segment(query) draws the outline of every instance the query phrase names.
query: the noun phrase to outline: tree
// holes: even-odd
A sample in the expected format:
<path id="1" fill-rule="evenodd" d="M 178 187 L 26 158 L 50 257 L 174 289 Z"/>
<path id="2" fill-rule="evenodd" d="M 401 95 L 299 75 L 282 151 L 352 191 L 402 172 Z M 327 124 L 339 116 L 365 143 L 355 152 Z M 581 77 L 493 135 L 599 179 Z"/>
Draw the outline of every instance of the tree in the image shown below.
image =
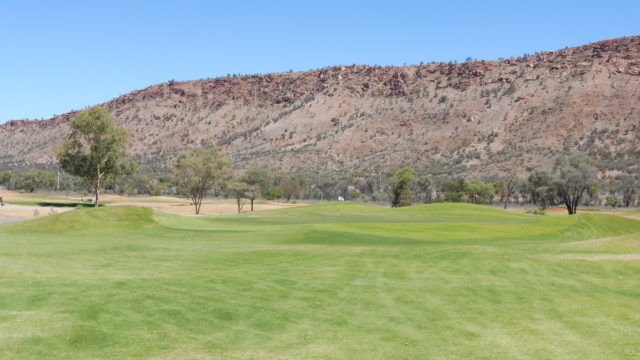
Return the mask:
<path id="1" fill-rule="evenodd" d="M 520 182 L 520 170 L 522 166 L 522 161 L 514 160 L 510 162 L 501 166 L 500 170 L 503 174 L 500 180 L 497 184 L 496 189 L 499 193 L 501 197 L 503 203 L 504 209 L 507 209 L 508 203 L 509 198 L 514 194 Z"/>
<path id="2" fill-rule="evenodd" d="M 101 182 L 105 176 L 115 176 L 122 168 L 122 164 L 127 155 L 124 147 L 127 141 L 127 134 L 125 130 L 116 126 L 113 122 L 108 110 L 100 106 L 95 106 L 79 113 L 70 122 L 71 133 L 56 151 L 56 155 L 63 170 L 70 174 L 82 178 L 87 184 L 91 184 L 95 195 L 95 206 L 99 205 L 99 194 L 101 190 Z"/>
<path id="3" fill-rule="evenodd" d="M 476 179 L 466 179 L 464 182 L 464 193 L 471 199 L 473 203 L 480 203 L 492 196 L 496 192 L 492 184 L 485 184 L 482 180 Z"/>
<path id="4" fill-rule="evenodd" d="M 266 200 L 272 200 L 281 199 L 283 196 L 281 192 L 275 187 L 270 187 L 265 193 L 264 195 Z"/>
<path id="5" fill-rule="evenodd" d="M 271 172 L 267 169 L 262 168 L 257 166 L 253 166 L 246 171 L 241 178 L 241 181 L 248 185 L 247 194 L 251 203 L 251 211 L 254 211 L 254 201 L 257 197 L 261 196 L 267 192 L 269 188 L 272 183 L 272 176 Z"/>
<path id="6" fill-rule="evenodd" d="M 9 170 L 6 170 L 1 173 L 0 174 L 0 184 L 1 184 L 8 188 L 10 183 L 13 177 L 13 173 Z"/>
<path id="7" fill-rule="evenodd" d="M 424 203 L 429 203 L 432 199 L 432 194 L 434 187 L 433 180 L 430 175 L 426 175 L 419 178 L 417 182 L 417 187 L 422 197 Z"/>
<path id="8" fill-rule="evenodd" d="M 138 171 L 138 166 L 136 162 L 130 161 L 131 162 L 122 163 L 118 165 L 117 171 L 112 172 L 111 175 L 106 178 L 104 182 L 104 188 L 113 190 L 114 194 L 121 193 L 120 188 L 125 180 L 129 178 Z"/>
<path id="9" fill-rule="evenodd" d="M 530 198 L 532 204 L 538 205 L 542 208 L 546 208 L 550 199 L 549 197 L 550 191 L 550 186 L 552 185 L 553 179 L 552 175 L 545 171 L 541 170 L 537 170 L 530 174 L 528 178 L 526 183 Z"/>
<path id="10" fill-rule="evenodd" d="M 47 189 L 52 188 L 55 183 L 55 179 L 54 175 L 50 172 L 45 170 L 33 169 L 27 169 L 17 174 L 16 179 L 16 185 L 15 185 L 17 189 L 29 192 L 33 192 L 38 189 Z"/>
<path id="11" fill-rule="evenodd" d="M 553 185 L 558 196 L 566 206 L 569 215 L 574 215 L 577 211 L 577 207 L 585 192 L 589 190 L 596 181 L 597 170 L 592 159 L 581 153 L 568 157 L 563 155 L 556 160 L 556 168 L 557 178 Z"/>
<path id="12" fill-rule="evenodd" d="M 237 209 L 238 213 L 241 213 L 243 206 L 242 199 L 249 197 L 250 190 L 250 186 L 246 183 L 239 181 L 231 181 L 233 182 L 228 182 L 224 184 L 223 189 L 226 195 L 229 197 L 236 199 L 237 205 Z"/>
<path id="13" fill-rule="evenodd" d="M 200 149 L 188 150 L 178 155 L 175 161 L 173 169 L 173 177 L 179 193 L 190 198 L 192 203 L 195 207 L 195 215 L 199 214 L 203 199 L 216 185 L 220 185 L 230 178 L 229 161 L 219 149 L 214 147 L 209 149 Z"/>
<path id="14" fill-rule="evenodd" d="M 400 207 L 409 206 L 412 204 L 415 188 L 415 183 L 414 168 L 407 166 L 397 170 L 394 174 L 391 186 L 392 190 L 392 207 Z"/>
<path id="15" fill-rule="evenodd" d="M 633 199 L 637 192 L 640 181 L 640 177 L 636 174 L 632 174 L 627 173 L 619 175 L 615 178 L 614 183 L 614 190 L 622 194 L 623 203 L 625 207 L 630 207 Z"/>
<path id="16" fill-rule="evenodd" d="M 460 193 L 464 191 L 464 185 L 465 179 L 461 178 L 457 179 L 456 179 L 444 182 L 441 186 L 441 190 L 446 193 Z"/>
<path id="17" fill-rule="evenodd" d="M 302 180 L 296 177 L 287 177 L 280 181 L 279 190 L 289 203 L 291 197 L 298 196 L 302 192 L 303 188 L 303 184 Z"/>

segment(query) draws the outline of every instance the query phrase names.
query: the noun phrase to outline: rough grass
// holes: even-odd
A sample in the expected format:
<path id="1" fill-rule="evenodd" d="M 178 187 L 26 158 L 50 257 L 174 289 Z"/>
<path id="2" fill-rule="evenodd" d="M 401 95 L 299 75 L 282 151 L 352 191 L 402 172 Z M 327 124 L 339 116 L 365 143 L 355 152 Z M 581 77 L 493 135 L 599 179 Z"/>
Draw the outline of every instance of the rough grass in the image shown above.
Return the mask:
<path id="1" fill-rule="evenodd" d="M 288 209 L 212 217 L 188 217 L 158 213 L 146 208 L 112 207 L 76 210 L 28 222 L 0 225 L 0 358 L 5 359 L 370 359 L 637 359 L 640 355 L 640 263 L 631 255 L 640 253 L 640 221 L 610 215 L 580 214 L 574 216 L 542 217 L 462 204 L 445 204 L 389 209 L 346 203 L 333 203 Z"/>

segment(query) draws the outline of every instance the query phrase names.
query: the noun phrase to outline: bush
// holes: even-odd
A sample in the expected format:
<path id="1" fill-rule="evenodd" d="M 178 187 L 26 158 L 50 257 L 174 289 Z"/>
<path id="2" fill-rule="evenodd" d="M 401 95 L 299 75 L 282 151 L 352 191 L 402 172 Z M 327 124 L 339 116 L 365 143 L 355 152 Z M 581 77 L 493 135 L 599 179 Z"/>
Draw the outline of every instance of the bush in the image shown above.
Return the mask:
<path id="1" fill-rule="evenodd" d="M 270 187 L 265 193 L 265 199 L 270 200 L 274 200 L 282 198 L 283 195 L 282 194 L 277 188 L 273 187 Z"/>
<path id="2" fill-rule="evenodd" d="M 15 187 L 20 190 L 28 192 L 33 192 L 36 190 L 50 189 L 54 187 L 55 181 L 56 180 L 54 176 L 51 172 L 45 170 L 33 169 L 27 169 L 17 175 L 16 179 L 16 183 Z"/>
<path id="3" fill-rule="evenodd" d="M 369 201 L 369 197 L 366 195 L 358 191 L 351 191 L 350 194 L 351 200 L 356 201 L 360 201 L 365 202 Z"/>
<path id="4" fill-rule="evenodd" d="M 313 199 L 320 200 L 324 199 L 324 193 L 319 189 L 315 189 L 312 195 Z"/>
<path id="5" fill-rule="evenodd" d="M 461 202 L 464 194 L 461 192 L 448 192 L 450 193 L 446 193 L 444 197 L 446 202 Z"/>
<path id="6" fill-rule="evenodd" d="M 380 202 L 383 201 L 387 201 L 387 196 L 384 194 L 380 192 L 377 191 L 372 194 L 371 195 L 371 200 L 374 201 Z"/>
<path id="7" fill-rule="evenodd" d="M 620 207 L 622 204 L 622 200 L 611 196 L 608 196 L 605 201 L 605 205 L 608 207 Z"/>

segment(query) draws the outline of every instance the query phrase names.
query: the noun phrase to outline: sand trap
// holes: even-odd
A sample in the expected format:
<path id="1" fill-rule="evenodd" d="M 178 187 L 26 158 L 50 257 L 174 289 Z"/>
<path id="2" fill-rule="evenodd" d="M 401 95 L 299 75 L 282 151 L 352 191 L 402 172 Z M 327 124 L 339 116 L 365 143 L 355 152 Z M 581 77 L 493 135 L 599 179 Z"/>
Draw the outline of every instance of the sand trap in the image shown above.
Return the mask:
<path id="1" fill-rule="evenodd" d="M 166 212 L 184 215 L 195 215 L 195 210 L 194 206 L 187 203 L 164 203 L 125 201 L 121 201 L 111 205 L 112 206 L 134 206 L 145 207 Z M 234 204 L 203 204 L 201 208 L 200 215 L 212 215 L 237 213 L 237 206 Z M 288 208 L 302 205 L 304 204 L 280 203 L 270 203 L 268 204 L 254 204 L 254 211 Z M 243 207 L 242 212 L 250 212 L 250 204 L 248 201 Z"/>
<path id="2" fill-rule="evenodd" d="M 11 222 L 22 219 L 26 220 L 38 217 L 47 216 L 51 214 L 64 212 L 66 211 L 73 210 L 73 208 L 55 207 L 31 206 L 21 205 L 5 204 L 4 206 L 0 206 L 0 222 Z"/>
<path id="3" fill-rule="evenodd" d="M 166 212 L 184 215 L 195 215 L 195 210 L 187 199 L 168 196 L 135 196 L 131 197 L 104 193 L 100 195 L 100 200 L 105 202 L 107 206 L 134 206 L 150 208 Z M 1 190 L 0 196 L 3 196 L 5 202 L 17 201 L 62 203 L 79 202 L 81 198 L 85 200 L 94 198 L 90 196 L 56 194 L 45 194 L 23 193 Z M 41 216 L 46 215 L 51 211 L 49 207 L 37 206 L 7 205 L 11 206 L 11 210 L 0 211 L 0 221 L 11 219 L 26 219 L 33 218 L 36 207 Z M 201 208 L 200 215 L 213 215 L 237 213 L 237 205 L 231 201 L 219 202 L 219 200 L 207 199 Z M 254 211 L 279 209 L 306 205 L 281 202 L 270 202 L 254 204 Z M 242 212 L 250 212 L 250 202 L 246 200 Z M 74 208 L 54 207 L 54 211 L 63 212 Z"/>

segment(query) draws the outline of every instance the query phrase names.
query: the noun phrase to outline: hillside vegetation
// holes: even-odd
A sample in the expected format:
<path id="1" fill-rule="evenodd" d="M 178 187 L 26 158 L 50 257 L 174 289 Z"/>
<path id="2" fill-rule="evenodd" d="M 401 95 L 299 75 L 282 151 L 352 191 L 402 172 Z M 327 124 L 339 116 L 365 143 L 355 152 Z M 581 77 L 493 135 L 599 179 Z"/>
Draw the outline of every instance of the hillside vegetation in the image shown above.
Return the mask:
<path id="1" fill-rule="evenodd" d="M 349 203 L 328 203 L 295 208 L 211 217 L 184 217 L 131 206 L 79 209 L 26 222 L 0 225 L 0 358 L 13 359 L 255 359 L 330 358 L 353 359 L 480 358 L 489 359 L 636 359 L 640 354 L 640 288 L 636 285 L 640 266 L 640 221 L 609 215 L 540 216 L 508 212 L 469 204 L 435 204 L 392 209 Z"/>
<path id="2" fill-rule="evenodd" d="M 580 47 L 529 55 L 498 61 L 470 61 L 463 63 L 436 63 L 397 67 L 363 66 L 340 66 L 305 72 L 227 77 L 181 82 L 171 81 L 127 94 L 105 103 L 118 125 L 127 129 L 131 137 L 129 151 L 143 167 L 164 167 L 180 149 L 218 145 L 239 165 L 257 164 L 291 172 L 321 172 L 369 170 L 376 168 L 389 169 L 405 164 L 432 168 L 431 172 L 496 174 L 496 165 L 521 156 L 530 168 L 548 167 L 556 154 L 582 151 L 600 159 L 611 169 L 628 166 L 627 154 L 637 152 L 640 138 L 640 36 L 598 42 Z M 53 166 L 54 148 L 67 132 L 73 112 L 42 121 L 12 121 L 0 126 L 0 168 L 14 170 L 32 166 Z"/>

